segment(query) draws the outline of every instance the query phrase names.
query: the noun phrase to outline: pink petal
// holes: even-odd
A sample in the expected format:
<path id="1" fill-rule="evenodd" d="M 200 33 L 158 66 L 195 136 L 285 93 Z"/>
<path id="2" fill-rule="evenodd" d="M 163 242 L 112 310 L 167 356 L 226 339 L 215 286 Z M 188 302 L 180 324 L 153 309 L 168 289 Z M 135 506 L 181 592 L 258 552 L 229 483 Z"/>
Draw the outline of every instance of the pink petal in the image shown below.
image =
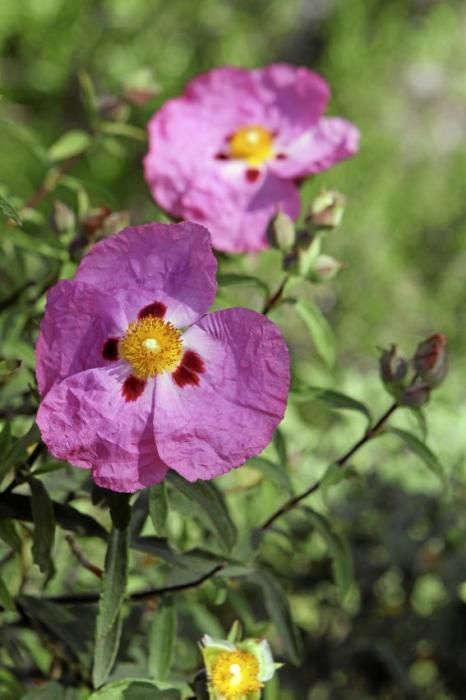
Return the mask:
<path id="1" fill-rule="evenodd" d="M 119 302 L 129 318 L 137 318 L 139 311 L 149 304 L 162 303 L 168 308 L 164 318 L 179 326 L 189 325 L 205 313 L 213 301 L 216 290 L 216 261 L 212 252 L 209 232 L 201 226 L 187 222 L 177 224 L 166 224 L 152 223 L 127 229 L 96 244 L 79 266 L 75 279 L 113 296 Z"/>
<path id="2" fill-rule="evenodd" d="M 37 422 L 43 439 L 51 453 L 57 458 L 65 460 L 78 467 L 91 468 L 94 481 L 99 485 L 114 491 L 131 492 L 158 482 L 164 478 L 168 467 L 159 457 L 154 439 L 153 420 L 154 382 L 148 382 L 143 394 L 135 401 L 125 401 L 122 394 L 122 384 L 128 371 L 120 362 L 118 367 L 91 369 L 70 377 L 53 386 L 41 404 L 37 416 Z"/>
<path id="3" fill-rule="evenodd" d="M 347 120 L 336 118 L 324 118 L 313 128 L 298 136 L 295 140 L 283 145 L 280 149 L 282 156 L 286 156 L 272 162 L 270 167 L 276 175 L 284 178 L 299 177 L 315 174 L 329 168 L 339 162 L 352 156 L 358 151 L 359 143 L 359 130 Z"/>
<path id="4" fill-rule="evenodd" d="M 293 218 L 297 218 L 300 208 L 299 191 L 292 181 L 281 179 L 266 170 L 253 183 L 246 178 L 246 168 L 242 167 L 231 170 L 228 163 L 222 164 L 226 167 L 220 174 L 207 169 L 194 181 L 182 200 L 184 211 L 188 217 L 204 221 L 211 231 L 213 244 L 216 249 L 229 252 L 257 251 L 267 247 L 266 232 L 268 224 L 277 211 L 281 209 Z"/>
<path id="5" fill-rule="evenodd" d="M 251 310 L 236 308 L 208 314 L 184 334 L 185 347 L 195 352 L 202 359 L 204 371 L 198 375 L 199 383 L 187 384 L 181 387 L 167 373 L 157 379 L 155 418 L 155 434 L 160 456 L 172 468 L 190 481 L 212 478 L 244 463 L 248 458 L 261 452 L 269 442 L 275 429 L 284 415 L 289 387 L 289 357 L 287 348 L 279 329 L 265 317 Z"/>
<path id="6" fill-rule="evenodd" d="M 125 331 L 128 320 L 113 297 L 85 284 L 69 280 L 58 282 L 48 293 L 45 314 L 42 320 L 36 350 L 36 373 L 40 394 L 44 395 L 53 385 L 67 376 L 91 368 L 109 365 L 103 354 L 105 342 L 112 336 L 119 337 Z"/>

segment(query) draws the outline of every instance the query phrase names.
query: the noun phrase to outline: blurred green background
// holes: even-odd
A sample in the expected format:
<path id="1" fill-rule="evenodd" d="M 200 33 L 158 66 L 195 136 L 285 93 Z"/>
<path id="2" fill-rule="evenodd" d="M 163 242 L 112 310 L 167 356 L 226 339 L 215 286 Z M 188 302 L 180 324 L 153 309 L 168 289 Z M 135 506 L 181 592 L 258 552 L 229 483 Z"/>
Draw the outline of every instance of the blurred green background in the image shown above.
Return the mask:
<path id="1" fill-rule="evenodd" d="M 178 94 L 187 80 L 198 72 L 223 64 L 253 67 L 278 60 L 309 66 L 325 76 L 333 89 L 330 112 L 350 119 L 362 130 L 362 147 L 357 157 L 304 184 L 303 201 L 308 203 L 324 184 L 346 194 L 348 202 L 343 227 L 329 237 L 325 250 L 346 263 L 336 281 L 311 291 L 335 331 L 338 362 L 331 372 L 319 361 L 303 328 L 283 310 L 273 317 L 284 328 L 293 354 L 297 377 L 346 392 L 369 405 L 376 415 L 389 405 L 377 375 L 378 348 L 397 341 L 409 355 L 421 339 L 437 331 L 448 335 L 452 371 L 427 408 L 428 444 L 437 452 L 452 485 L 449 494 L 420 461 L 388 437 L 376 441 L 355 459 L 355 475 L 334 489 L 328 502 L 314 501 L 348 537 L 353 553 L 356 583 L 343 604 L 337 595 L 325 544 L 302 517 L 288 524 L 287 536 L 270 536 L 261 557 L 283 582 L 304 641 L 305 659 L 297 671 L 288 663 L 267 690 L 266 700 L 464 699 L 466 680 L 466 392 L 465 388 L 466 252 L 466 8 L 463 2 L 431 0 L 258 0 L 254 2 L 209 0 L 1 0 L 0 5 L 1 78 L 0 125 L 0 191 L 20 208 L 40 186 L 46 173 L 40 154 L 69 129 L 88 130 L 92 121 L 83 99 L 83 82 L 93 81 L 101 115 L 110 123 L 132 125 L 95 138 L 92 148 L 69 172 L 70 178 L 41 202 L 23 230 L 1 228 L 0 298 L 18 297 L 1 318 L 2 355 L 24 362 L 17 374 L 4 385 L 0 401 L 2 419 L 14 418 L 13 432 L 24 433 L 33 367 L 32 345 L 43 305 L 42 291 L 58 276 L 72 274 L 72 262 L 61 267 L 60 246 L 70 239 L 59 239 L 50 222 L 53 201 L 59 200 L 84 215 L 88 206 L 128 212 L 133 224 L 161 217 L 146 189 L 140 164 L 145 151 L 142 131 L 149 116 L 169 96 Z M 298 488 L 306 486 L 334 458 L 352 444 L 365 427 L 360 416 L 330 413 L 315 403 L 290 407 L 283 429 L 287 440 L 291 478 Z M 267 634 L 280 658 L 280 640 L 261 612 L 260 596 L 233 587 L 223 600 L 213 583 L 183 598 L 181 636 L 175 664 L 181 673 L 199 663 L 194 644 L 204 631 L 220 635 L 236 615 L 242 618 L 249 634 Z M 220 479 L 240 528 L 254 526 L 284 499 L 279 487 L 266 483 L 251 489 L 255 472 L 246 468 Z M 48 668 L 54 653 L 43 650 L 31 630 L 17 645 L 16 670 L 26 687 L 34 676 L 34 666 Z M 273 287 L 281 280 L 278 254 L 272 251 L 243 261 L 221 257 L 223 270 L 255 272 Z M 44 478 L 57 499 L 82 486 L 83 475 L 70 469 Z M 118 97 L 134 86 L 159 90 L 153 98 L 123 115 Z M 138 634 L 119 661 L 134 670 L 143 655 L 144 634 Z M 170 525 L 173 537 L 195 544 L 196 528 L 186 534 L 176 512 Z M 5 646 L 0 665 L 12 669 L 12 629 L 1 632 Z M 150 565 L 139 562 L 132 586 L 151 579 Z M 66 544 L 58 542 L 59 569 L 72 564 Z M 16 586 L 14 561 L 1 559 L 4 576 Z M 62 572 L 49 585 L 50 592 L 61 592 L 70 582 Z M 415 420 L 403 411 L 393 421 L 401 427 L 417 429 Z M 252 303 L 251 290 L 235 291 L 235 302 Z M 93 587 L 86 571 L 72 585 Z M 39 575 L 29 581 L 25 592 L 37 590 Z M 226 290 L 219 299 L 222 305 L 233 303 Z M 92 557 L 102 562 L 103 552 L 97 544 Z"/>

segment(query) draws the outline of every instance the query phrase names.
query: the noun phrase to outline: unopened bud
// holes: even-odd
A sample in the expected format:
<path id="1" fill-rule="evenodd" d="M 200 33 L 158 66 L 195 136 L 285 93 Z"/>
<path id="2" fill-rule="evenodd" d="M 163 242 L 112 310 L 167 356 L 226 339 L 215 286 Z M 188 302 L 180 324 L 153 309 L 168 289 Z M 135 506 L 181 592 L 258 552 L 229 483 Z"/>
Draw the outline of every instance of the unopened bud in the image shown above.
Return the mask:
<path id="1" fill-rule="evenodd" d="M 75 225 L 75 215 L 72 209 L 62 202 L 56 199 L 53 204 L 53 211 L 51 221 L 52 226 L 57 233 L 63 233 L 74 230 Z"/>
<path id="2" fill-rule="evenodd" d="M 314 268 L 308 276 L 311 281 L 318 283 L 326 282 L 334 278 L 343 267 L 343 263 L 339 261 L 331 256 L 323 254 L 318 256 L 315 262 Z"/>
<path id="3" fill-rule="evenodd" d="M 387 387 L 394 386 L 399 387 L 402 383 L 406 376 L 408 371 L 408 362 L 400 352 L 398 346 L 393 343 L 390 348 L 383 351 L 380 357 L 379 362 L 380 375 L 382 380 Z"/>
<path id="4" fill-rule="evenodd" d="M 336 191 L 323 191 L 312 203 L 310 213 L 306 219 L 317 228 L 328 229 L 333 229 L 338 227 L 341 223 L 345 208 L 346 198 Z"/>
<path id="5" fill-rule="evenodd" d="M 446 336 L 442 334 L 435 334 L 419 344 L 413 359 L 413 365 L 418 376 L 421 377 L 428 386 L 432 388 L 438 386 L 446 377 L 448 370 L 448 357 L 446 349 Z"/>
<path id="6" fill-rule="evenodd" d="M 268 239 L 273 248 L 277 248 L 283 252 L 288 253 L 294 245 L 296 237 L 295 225 L 292 219 L 283 211 L 279 211 L 270 222 L 267 232 Z"/>
<path id="7" fill-rule="evenodd" d="M 429 401 L 431 389 L 426 383 L 421 380 L 418 380 L 402 391 L 398 397 L 398 403 L 404 406 L 408 406 L 412 408 L 419 408 L 426 404 Z"/>

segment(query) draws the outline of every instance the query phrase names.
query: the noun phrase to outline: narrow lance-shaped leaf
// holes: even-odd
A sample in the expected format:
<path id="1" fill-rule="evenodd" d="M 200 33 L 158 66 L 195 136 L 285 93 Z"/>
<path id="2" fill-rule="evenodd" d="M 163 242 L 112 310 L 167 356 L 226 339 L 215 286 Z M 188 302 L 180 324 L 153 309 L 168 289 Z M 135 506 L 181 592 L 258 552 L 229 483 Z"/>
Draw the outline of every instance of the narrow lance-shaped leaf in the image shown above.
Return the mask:
<path id="1" fill-rule="evenodd" d="M 301 385 L 297 389 L 292 391 L 290 395 L 290 399 L 300 403 L 310 401 L 317 401 L 323 404 L 330 409 L 341 410 L 348 410 L 358 412 L 364 416 L 367 421 L 368 427 L 371 425 L 372 417 L 368 408 L 360 401 L 341 392 L 319 387 Z"/>
<path id="2" fill-rule="evenodd" d="M 181 700 L 181 693 L 176 689 L 160 690 L 156 683 L 145 679 L 130 678 L 111 683 L 90 695 L 88 700 Z"/>
<path id="3" fill-rule="evenodd" d="M 278 583 L 268 572 L 259 571 L 251 576 L 251 580 L 262 588 L 264 596 L 265 606 L 282 639 L 287 654 L 291 661 L 297 666 L 300 662 L 302 654 L 301 640 L 299 636 L 298 631 L 292 619 L 287 597 L 285 592 Z"/>
<path id="4" fill-rule="evenodd" d="M 303 509 L 325 541 L 332 559 L 332 564 L 335 581 L 342 598 L 346 595 L 353 582 L 353 568 L 351 552 L 346 541 L 340 534 L 335 532 L 327 518 L 305 505 Z"/>
<path id="5" fill-rule="evenodd" d="M 168 513 L 168 507 L 167 490 L 165 482 L 162 482 L 151 487 L 149 491 L 149 513 L 156 535 L 163 535 L 165 530 L 165 524 Z"/>
<path id="6" fill-rule="evenodd" d="M 334 335 L 327 321 L 318 306 L 309 301 L 298 300 L 294 304 L 294 308 L 297 313 L 305 324 L 309 332 L 316 350 L 319 355 L 328 367 L 332 367 L 335 362 L 336 357 Z"/>
<path id="7" fill-rule="evenodd" d="M 6 218 L 14 221 L 17 226 L 22 226 L 22 222 L 20 216 L 18 212 L 12 204 L 4 197 L 0 195 L 0 210 Z"/>
<path id="8" fill-rule="evenodd" d="M 120 640 L 122 623 L 121 610 L 126 592 L 128 572 L 128 542 L 129 538 L 128 527 L 121 529 L 114 527 L 111 532 L 107 551 L 96 625 L 94 660 L 92 679 L 94 687 L 100 687 L 106 680 L 113 667 L 118 651 Z"/>
<path id="9" fill-rule="evenodd" d="M 90 145 L 92 141 L 90 134 L 86 132 L 78 130 L 71 130 L 62 135 L 49 149 L 48 153 L 49 159 L 55 162 L 61 161 L 80 154 L 86 150 Z"/>
<path id="10" fill-rule="evenodd" d="M 32 551 L 34 561 L 43 573 L 53 573 L 54 567 L 51 552 L 53 546 L 55 530 L 55 522 L 53 505 L 43 484 L 40 480 L 30 477 L 29 482 L 31 493 L 31 504 L 34 523 L 34 531 Z"/>
<path id="11" fill-rule="evenodd" d="M 171 667 L 176 640 L 177 617 L 174 603 L 172 599 L 165 598 L 153 615 L 149 633 L 148 675 L 153 678 L 159 681 L 165 680 L 169 673 Z"/>
<path id="12" fill-rule="evenodd" d="M 16 608 L 12 597 L 2 577 L 0 577 L 0 603 L 6 610 L 16 612 Z"/>
<path id="13" fill-rule="evenodd" d="M 6 455 L 0 455 L 0 482 L 12 467 L 25 459 L 27 455 L 27 448 L 36 443 L 41 439 L 37 425 L 34 423 L 25 435 L 14 441 Z"/>
<path id="14" fill-rule="evenodd" d="M 387 434 L 391 434 L 400 438 L 407 448 L 421 459 L 424 463 L 439 479 L 447 489 L 449 486 L 443 466 L 437 457 L 428 446 L 413 434 L 407 431 L 393 427 L 388 427 L 379 435 Z"/>
<path id="15" fill-rule="evenodd" d="M 168 481 L 191 501 L 196 503 L 199 507 L 197 511 L 199 515 L 214 534 L 222 545 L 227 551 L 231 550 L 236 540 L 236 528 L 232 521 L 226 506 L 223 496 L 213 483 L 200 481 L 193 483 L 187 481 L 173 471 L 168 477 Z"/>

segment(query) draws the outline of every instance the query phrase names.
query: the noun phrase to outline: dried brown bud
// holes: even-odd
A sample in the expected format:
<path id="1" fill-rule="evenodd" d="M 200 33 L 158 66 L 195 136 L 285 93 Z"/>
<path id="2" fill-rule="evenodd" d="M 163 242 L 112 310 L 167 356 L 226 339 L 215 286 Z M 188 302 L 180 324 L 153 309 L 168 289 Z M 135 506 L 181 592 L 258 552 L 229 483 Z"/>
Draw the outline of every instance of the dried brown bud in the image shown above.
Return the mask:
<path id="1" fill-rule="evenodd" d="M 412 384 L 401 392 L 398 397 L 398 403 L 401 405 L 408 406 L 412 408 L 419 408 L 427 403 L 430 398 L 431 389 L 428 384 L 421 380 L 417 380 Z"/>

